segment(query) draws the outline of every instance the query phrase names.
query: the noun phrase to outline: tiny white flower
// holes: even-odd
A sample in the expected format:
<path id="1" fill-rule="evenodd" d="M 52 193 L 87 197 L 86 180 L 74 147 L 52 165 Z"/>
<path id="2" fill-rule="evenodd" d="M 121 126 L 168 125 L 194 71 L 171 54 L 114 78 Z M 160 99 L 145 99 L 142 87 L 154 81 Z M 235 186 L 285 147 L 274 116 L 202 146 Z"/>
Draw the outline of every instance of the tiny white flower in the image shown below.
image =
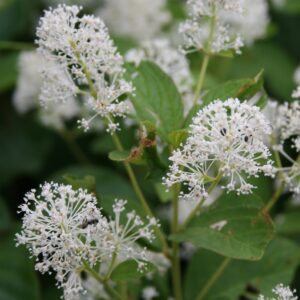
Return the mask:
<path id="1" fill-rule="evenodd" d="M 159 294 L 156 288 L 152 286 L 147 286 L 149 287 L 145 287 L 142 291 L 142 298 L 145 300 L 151 300 L 159 296 Z"/>
<path id="2" fill-rule="evenodd" d="M 99 10 L 99 15 L 106 23 L 110 31 L 116 36 L 127 37 L 131 38 L 139 42 L 151 39 L 156 36 L 161 32 L 163 26 L 170 22 L 171 16 L 166 8 L 167 2 L 166 0 L 152 0 L 150 4 L 148 0 L 105 0 L 103 6 Z"/>
<path id="3" fill-rule="evenodd" d="M 217 53 L 233 49 L 236 53 L 240 53 L 240 48 L 244 45 L 239 33 L 236 33 L 234 29 L 229 24 L 225 15 L 228 13 L 240 15 L 243 11 L 240 1 L 227 0 L 223 1 L 205 0 L 206 1 L 198 0 L 188 0 L 187 4 L 189 12 L 189 18 L 179 26 L 179 33 L 184 37 L 184 47 L 188 52 L 201 50 L 208 51 L 212 53 Z"/>
<path id="4" fill-rule="evenodd" d="M 125 71 L 123 67 L 123 60 L 117 50 L 114 46 L 107 29 L 101 19 L 88 15 L 80 17 L 81 7 L 75 6 L 58 5 L 58 8 L 46 10 L 44 15 L 40 20 L 37 30 L 37 37 L 38 51 L 46 60 L 55 62 L 60 67 L 49 69 L 45 67 L 42 73 L 43 79 L 43 84 L 40 99 L 45 106 L 52 102 L 58 103 L 64 102 L 70 97 L 75 97 L 80 98 L 84 103 L 81 108 L 82 114 L 86 115 L 82 124 L 85 130 L 90 129 L 90 123 L 98 116 L 103 118 L 120 117 L 124 117 L 127 111 L 127 105 L 118 99 L 122 96 L 133 91 L 131 83 L 124 81 L 123 76 Z"/>
<path id="5" fill-rule="evenodd" d="M 42 273 L 48 273 L 55 272 L 58 286 L 64 288 L 64 299 L 73 300 L 75 296 L 86 292 L 86 283 L 82 276 L 82 272 L 86 270 L 86 265 L 92 268 L 100 264 L 106 266 L 110 264 L 114 256 L 117 258 L 116 263 L 126 259 L 132 259 L 137 262 L 139 271 L 145 269 L 149 260 L 146 248 L 142 249 L 136 242 L 140 239 L 145 239 L 150 242 L 154 239 L 153 226 L 158 226 L 157 220 L 150 218 L 148 222 L 143 220 L 134 211 L 126 215 L 127 220 L 124 224 L 121 219 L 121 215 L 125 210 L 126 200 L 116 200 L 113 206 L 114 218 L 103 217 L 100 209 L 96 206 L 97 200 L 94 196 L 81 189 L 73 190 L 71 186 L 54 183 L 46 183 L 41 186 L 41 191 L 32 190 L 25 195 L 25 203 L 20 206 L 20 212 L 24 213 L 21 233 L 16 234 L 17 245 L 25 244 L 32 256 L 36 258 L 35 268 Z"/>
<path id="6" fill-rule="evenodd" d="M 183 198 L 199 200 L 201 197 L 207 198 L 206 186 L 208 182 L 213 182 L 218 174 L 222 174 L 228 181 L 224 187 L 229 191 L 235 191 L 239 194 L 247 194 L 251 192 L 254 187 L 247 182 L 247 178 L 251 176 L 258 177 L 260 173 L 271 176 L 273 176 L 272 162 L 269 160 L 270 152 L 263 142 L 264 136 L 271 133 L 271 127 L 258 107 L 251 106 L 245 102 L 241 103 L 238 99 L 229 99 L 224 102 L 218 100 L 212 103 L 200 110 L 194 119 L 190 130 L 190 134 L 185 144 L 179 149 L 175 150 L 170 158 L 171 162 L 170 171 L 164 179 L 164 184 L 169 188 L 176 183 L 183 183 L 187 188 L 187 193 L 181 192 Z"/>
<path id="7" fill-rule="evenodd" d="M 290 287 L 286 286 L 286 287 L 282 284 L 278 284 L 272 291 L 275 295 L 275 296 L 271 298 L 260 295 L 258 298 L 258 300 L 296 300 L 299 298 L 295 295 L 296 291 L 295 290 L 291 290 Z"/>

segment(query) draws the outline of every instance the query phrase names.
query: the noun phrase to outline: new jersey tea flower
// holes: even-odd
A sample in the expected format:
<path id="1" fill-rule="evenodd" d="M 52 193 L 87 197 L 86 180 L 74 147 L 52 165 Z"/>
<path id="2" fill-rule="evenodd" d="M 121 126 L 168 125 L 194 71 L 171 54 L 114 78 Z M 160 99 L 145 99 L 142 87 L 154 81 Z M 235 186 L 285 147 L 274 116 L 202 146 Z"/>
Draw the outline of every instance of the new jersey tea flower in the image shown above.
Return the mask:
<path id="1" fill-rule="evenodd" d="M 102 215 L 101 210 L 96 206 L 97 200 L 94 196 L 81 189 L 73 190 L 71 186 L 52 183 L 45 183 L 41 188 L 41 192 L 33 190 L 25 195 L 25 203 L 20 206 L 20 212 L 24 213 L 21 233 L 16 235 L 17 245 L 23 244 L 27 246 L 32 256 L 36 257 L 36 269 L 42 273 L 55 271 L 58 286 L 63 288 L 65 297 L 72 300 L 75 295 L 85 291 L 85 279 L 80 275 L 84 272 L 90 273 L 89 269 L 97 268 L 93 271 L 97 273 L 103 272 L 99 267 L 99 262 L 107 266 L 111 264 L 115 266 L 120 260 L 133 259 L 137 261 L 139 270 L 146 268 L 148 256 L 146 249 L 141 249 L 136 242 L 140 237 L 151 242 L 153 238 L 152 226 L 158 226 L 157 221 L 153 218 L 146 222 L 141 219 L 134 211 L 127 214 L 127 222 L 121 223 L 121 214 L 125 209 L 126 201 L 117 199 L 113 207 L 114 218 L 108 218 Z"/>
<path id="2" fill-rule="evenodd" d="M 148 0 L 105 0 L 102 8 L 99 9 L 99 15 L 105 22 L 111 32 L 117 36 L 128 37 L 140 42 L 153 38 L 161 32 L 163 26 L 171 20 L 171 16 L 166 8 L 167 2 L 166 0 L 153 0 L 150 4 Z"/>
<path id="3" fill-rule="evenodd" d="M 247 181 L 248 177 L 253 176 L 257 177 L 261 173 L 271 175 L 273 171 L 272 164 L 269 160 L 270 152 L 263 142 L 264 135 L 272 132 L 269 124 L 262 113 L 260 112 L 258 107 L 249 106 L 246 102 L 242 103 L 237 99 L 229 99 L 224 102 L 218 100 L 210 104 L 198 112 L 191 125 L 190 134 L 185 144 L 179 149 L 175 150 L 170 158 L 172 163 L 169 172 L 164 180 L 165 184 L 169 188 L 176 183 L 182 183 L 188 187 L 188 194 L 182 194 L 183 197 L 196 200 L 202 197 L 207 197 L 206 184 L 215 180 L 220 176 L 224 176 L 228 181 L 225 187 L 228 191 L 236 191 L 237 193 L 248 194 L 255 187 Z"/>
<path id="4" fill-rule="evenodd" d="M 217 53 L 233 49 L 235 52 L 240 53 L 240 49 L 243 45 L 242 39 L 230 25 L 227 20 L 226 13 L 241 15 L 243 11 L 240 1 L 226 0 L 223 1 L 219 0 L 206 0 L 202 1 L 198 0 L 188 0 L 187 2 L 189 13 L 189 19 L 180 25 L 179 30 L 184 39 L 184 47 L 188 51 L 192 51 L 203 50 L 212 53 Z"/>
<path id="5" fill-rule="evenodd" d="M 55 101 L 65 101 L 71 96 L 77 96 L 81 95 L 87 108 L 92 116 L 86 119 L 81 120 L 81 124 L 86 130 L 89 129 L 90 122 L 98 115 L 105 118 L 107 123 L 113 123 L 112 116 L 124 116 L 127 110 L 127 106 L 124 101 L 119 101 L 119 97 L 128 93 L 132 92 L 132 85 L 123 79 L 123 60 L 114 45 L 103 22 L 98 18 L 89 15 L 79 16 L 81 8 L 77 6 L 72 6 L 60 5 L 55 9 L 50 8 L 40 20 L 37 30 L 37 36 L 38 52 L 46 59 L 50 61 L 56 61 L 62 70 L 50 69 L 52 70 L 45 69 L 43 73 L 44 82 L 41 99 L 46 106 L 48 102 Z M 58 74 L 62 71 L 68 73 L 68 79 L 62 82 Z M 107 127 L 116 131 L 118 125 Z"/>
<path id="6" fill-rule="evenodd" d="M 296 300 L 299 298 L 295 295 L 296 291 L 295 290 L 291 290 L 290 287 L 286 286 L 286 287 L 282 285 L 284 284 L 279 284 L 271 291 L 274 293 L 275 297 L 270 298 L 262 295 L 259 296 L 258 300 Z"/>

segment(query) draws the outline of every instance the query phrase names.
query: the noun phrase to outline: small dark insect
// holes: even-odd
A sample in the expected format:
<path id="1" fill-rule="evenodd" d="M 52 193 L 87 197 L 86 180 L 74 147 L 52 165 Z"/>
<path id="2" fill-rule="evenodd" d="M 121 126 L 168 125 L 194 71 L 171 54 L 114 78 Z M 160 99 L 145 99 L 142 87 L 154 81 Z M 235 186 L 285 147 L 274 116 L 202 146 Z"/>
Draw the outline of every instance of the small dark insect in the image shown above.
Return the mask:
<path id="1" fill-rule="evenodd" d="M 90 225 L 94 225 L 98 224 L 99 220 L 97 219 L 93 219 L 87 220 L 89 219 L 84 219 L 81 225 L 80 224 L 80 228 L 84 229 L 88 227 Z"/>
<path id="2" fill-rule="evenodd" d="M 225 136 L 227 132 L 226 128 L 222 128 L 220 131 L 221 135 L 224 136 Z"/>
<path id="3" fill-rule="evenodd" d="M 249 141 L 250 139 L 252 144 L 253 139 L 251 138 L 253 137 L 251 133 L 249 136 L 245 135 L 244 138 L 244 140 L 247 144 Z"/>

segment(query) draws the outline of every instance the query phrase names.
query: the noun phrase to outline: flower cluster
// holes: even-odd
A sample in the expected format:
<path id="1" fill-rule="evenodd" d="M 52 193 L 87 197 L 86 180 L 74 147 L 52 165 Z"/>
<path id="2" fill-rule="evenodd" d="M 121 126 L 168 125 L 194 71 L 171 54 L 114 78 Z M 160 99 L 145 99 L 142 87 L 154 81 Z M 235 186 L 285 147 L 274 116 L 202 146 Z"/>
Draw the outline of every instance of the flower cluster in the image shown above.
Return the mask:
<path id="1" fill-rule="evenodd" d="M 139 42 L 153 38 L 159 34 L 163 26 L 169 22 L 171 18 L 170 13 L 166 10 L 167 0 L 153 0 L 150 5 L 148 0 L 104 0 L 104 6 L 99 11 L 99 15 L 106 23 L 111 32 L 118 36 L 127 37 L 131 38 Z"/>
<path id="2" fill-rule="evenodd" d="M 91 269 L 95 268 L 99 262 L 108 265 L 114 256 L 117 261 L 130 258 L 136 260 L 140 269 L 145 268 L 147 263 L 147 251 L 138 247 L 137 240 L 143 238 L 151 242 L 153 238 L 153 232 L 152 227 L 158 225 L 156 220 L 152 218 L 146 223 L 134 212 L 128 213 L 125 224 L 121 222 L 121 214 L 125 209 L 126 200 L 116 200 L 113 209 L 115 217 L 111 219 L 104 216 L 96 205 L 98 200 L 92 195 L 81 189 L 73 190 L 71 186 L 52 183 L 44 183 L 39 194 L 35 189 L 25 195 L 25 203 L 19 207 L 24 214 L 21 234 L 17 234 L 17 245 L 23 244 L 27 246 L 32 256 L 36 257 L 36 269 L 42 273 L 55 271 L 58 285 L 64 289 L 65 298 L 70 299 L 75 295 L 85 290 L 84 285 L 86 284 L 80 273 L 89 271 L 86 266 Z M 99 273 L 103 270 L 94 270 Z"/>
<path id="3" fill-rule="evenodd" d="M 291 290 L 288 286 L 286 288 L 283 284 L 279 284 L 271 291 L 277 296 L 270 298 L 268 298 L 262 295 L 259 296 L 258 300 L 296 300 L 299 298 L 295 295 L 296 291 L 295 290 Z"/>
<path id="4" fill-rule="evenodd" d="M 218 53 L 223 51 L 227 51 L 231 49 L 235 50 L 235 52 L 240 53 L 240 49 L 243 45 L 240 35 L 235 32 L 227 21 L 226 13 L 230 12 L 230 14 L 242 14 L 243 10 L 240 1 L 226 0 L 222 1 L 210 0 L 201 1 L 197 0 L 188 0 L 187 2 L 189 13 L 189 19 L 180 25 L 179 30 L 184 39 L 184 47 L 189 51 L 194 51 L 203 50 L 210 53 Z"/>
<path id="5" fill-rule="evenodd" d="M 43 85 L 42 74 L 43 69 L 52 70 L 52 69 L 56 70 L 60 85 L 57 85 L 57 93 L 62 85 L 68 81 L 68 75 L 65 73 L 60 71 L 59 65 L 54 62 L 43 59 L 43 57 L 34 51 L 21 52 L 19 59 L 19 75 L 16 89 L 14 94 L 13 103 L 16 110 L 21 114 L 25 113 L 33 109 L 38 109 L 40 120 L 45 125 L 57 129 L 61 129 L 66 121 L 75 117 L 79 114 L 80 110 L 75 98 L 71 95 L 63 102 L 55 103 L 51 102 L 47 103 L 46 109 L 42 109 L 38 100 L 39 96 L 41 89 Z M 51 81 L 49 81 L 43 90 L 46 94 L 46 88 L 51 85 Z M 59 92 L 65 96 L 63 89 Z M 43 98 L 43 93 L 39 97 Z"/>
<path id="6" fill-rule="evenodd" d="M 175 150 L 170 158 L 172 162 L 169 172 L 164 180 L 165 185 L 169 188 L 176 183 L 182 183 L 188 187 L 188 193 L 181 196 L 185 198 L 198 200 L 202 197 L 207 197 L 206 183 L 215 181 L 220 175 L 229 179 L 229 181 L 225 186 L 228 191 L 237 191 L 238 194 L 246 194 L 250 193 L 254 186 L 246 181 L 246 178 L 253 176 L 257 177 L 260 172 L 271 176 L 273 172 L 272 162 L 268 159 L 270 155 L 268 148 L 263 144 L 263 136 L 272 132 L 269 124 L 261 112 L 258 107 L 249 106 L 246 102 L 242 103 L 237 99 L 229 99 L 224 102 L 217 100 L 198 112 L 197 116 L 193 120 L 189 136 L 185 144 L 179 149 Z"/>
<path id="7" fill-rule="evenodd" d="M 192 76 L 189 67 L 188 61 L 184 55 L 174 47 L 173 47 L 168 39 L 164 38 L 143 42 L 141 47 L 137 49 L 132 49 L 128 51 L 125 57 L 126 61 L 132 62 L 139 66 L 142 60 L 147 60 L 155 62 L 167 74 L 172 78 L 177 87 L 179 91 L 183 96 L 185 109 L 187 111 L 191 108 L 192 102 L 191 92 L 193 84 Z"/>
<path id="8" fill-rule="evenodd" d="M 60 5 L 55 9 L 50 8 L 40 20 L 37 30 L 37 36 L 38 52 L 48 61 L 57 63 L 57 68 L 44 69 L 42 73 L 43 81 L 42 93 L 40 99 L 47 106 L 49 102 L 62 102 L 66 101 L 71 97 L 80 96 L 84 101 L 86 106 L 85 108 L 91 116 L 86 119 L 81 120 L 81 124 L 87 131 L 91 122 L 97 116 L 104 117 L 109 124 L 113 124 L 113 116 L 125 116 L 127 109 L 127 105 L 123 101 L 119 101 L 119 97 L 128 93 L 132 92 L 132 85 L 123 79 L 124 70 L 123 65 L 123 60 L 110 38 L 106 27 L 100 19 L 85 14 L 81 19 L 78 15 L 80 12 L 81 8 L 77 6 L 72 6 Z M 115 124 L 107 128 L 116 130 L 119 127 Z M 61 74 L 65 74 L 64 80 L 61 80 Z"/>
<path id="9" fill-rule="evenodd" d="M 242 36 L 243 40 L 246 44 L 250 45 L 256 40 L 263 37 L 266 33 L 269 22 L 268 9 L 268 2 L 265 0 L 241 0 L 241 5 L 243 8 L 242 14 L 238 14 L 234 12 L 228 11 L 224 12 L 224 19 L 227 19 L 227 23 L 231 25 L 231 30 Z"/>
<path id="10" fill-rule="evenodd" d="M 278 109 L 278 114 L 276 126 L 279 128 L 282 141 L 283 141 L 291 137 L 294 137 L 293 142 L 297 152 L 300 152 L 300 102 L 298 101 L 293 101 L 291 104 L 285 103 L 284 104 L 279 106 Z"/>

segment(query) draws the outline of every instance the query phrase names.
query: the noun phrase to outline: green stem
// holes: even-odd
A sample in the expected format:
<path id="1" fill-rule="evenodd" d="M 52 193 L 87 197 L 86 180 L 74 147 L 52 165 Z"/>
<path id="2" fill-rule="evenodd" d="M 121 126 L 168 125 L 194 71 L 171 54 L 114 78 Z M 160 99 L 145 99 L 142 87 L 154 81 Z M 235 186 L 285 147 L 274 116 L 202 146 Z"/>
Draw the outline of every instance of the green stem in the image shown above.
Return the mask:
<path id="1" fill-rule="evenodd" d="M 90 162 L 89 160 L 77 143 L 75 138 L 74 137 L 71 132 L 70 133 L 67 129 L 63 129 L 59 131 L 59 133 L 63 140 L 65 141 L 69 148 L 72 153 L 78 162 L 82 163 L 83 164 L 90 164 Z"/>
<path id="2" fill-rule="evenodd" d="M 204 83 L 205 77 L 210 59 L 211 47 L 215 32 L 217 19 L 216 18 L 216 7 L 217 6 L 213 5 L 212 14 L 210 25 L 210 30 L 208 39 L 207 44 L 207 49 L 205 49 L 204 54 L 205 52 L 204 56 L 197 84 L 193 101 L 193 104 L 196 105 L 199 99 Z"/>
<path id="3" fill-rule="evenodd" d="M 31 50 L 35 49 L 35 45 L 31 43 L 22 42 L 6 41 L 0 41 L 0 49 L 3 50 Z"/>
<path id="4" fill-rule="evenodd" d="M 102 284 L 109 293 L 117 298 L 121 300 L 125 300 L 115 291 L 116 290 L 112 288 L 105 279 L 100 276 L 96 271 L 91 268 L 86 264 L 84 262 L 84 270 L 97 281 Z"/>
<path id="5" fill-rule="evenodd" d="M 210 58 L 210 56 L 209 55 L 205 53 L 204 56 L 198 79 L 198 80 L 195 92 L 193 102 L 194 105 L 196 105 L 199 99 L 203 86 L 205 77 L 209 62 Z"/>
<path id="6" fill-rule="evenodd" d="M 205 285 L 196 298 L 196 300 L 203 300 L 209 291 L 213 286 L 222 274 L 228 265 L 231 261 L 231 259 L 229 258 L 224 258 L 224 259 L 218 268 L 209 279 L 206 283 Z"/>
<path id="7" fill-rule="evenodd" d="M 189 215 L 181 227 L 181 230 L 184 229 L 199 212 L 202 206 L 204 200 L 205 199 L 201 198 L 198 204 Z M 220 172 L 213 182 L 209 187 L 207 191 L 208 195 L 212 192 L 219 183 L 221 181 L 223 174 L 224 173 Z"/>
<path id="8" fill-rule="evenodd" d="M 178 300 L 182 300 L 181 275 L 179 245 L 176 241 L 172 241 L 172 280 L 174 292 L 175 299 Z M 178 232 L 179 209 L 179 201 L 178 197 L 180 189 L 180 187 L 178 184 L 174 186 L 173 206 L 172 227 L 172 232 L 173 234 L 177 232 Z"/>
<path id="9" fill-rule="evenodd" d="M 127 284 L 127 282 L 123 281 L 121 282 L 120 283 L 120 293 L 123 300 L 127 299 L 127 287 L 128 289 Z"/>
<path id="10" fill-rule="evenodd" d="M 114 268 L 117 257 L 117 252 L 115 251 L 112 256 L 112 259 L 108 269 L 107 273 L 104 278 L 105 281 L 109 280 L 109 279 Z"/>
<path id="11" fill-rule="evenodd" d="M 97 92 L 94 86 L 94 83 L 92 79 L 91 74 L 87 66 L 83 60 L 82 60 L 80 52 L 78 50 L 76 45 L 74 41 L 70 40 L 69 42 L 72 48 L 74 49 L 75 55 L 79 65 L 81 66 L 85 75 L 89 86 L 90 92 L 93 98 L 96 99 L 97 99 Z"/>
<path id="12" fill-rule="evenodd" d="M 154 215 L 150 208 L 144 195 L 140 187 L 133 170 L 131 166 L 128 162 L 124 161 L 124 165 L 128 175 L 133 188 L 145 212 L 148 216 L 153 217 L 154 217 Z M 165 237 L 163 233 L 160 229 L 159 227 L 155 226 L 154 230 L 157 236 L 161 242 L 163 246 L 165 254 L 169 253 L 168 249 L 168 245 L 166 241 Z M 118 151 L 123 151 L 124 149 L 122 144 L 117 134 L 115 132 L 112 136 L 115 145 Z"/>

